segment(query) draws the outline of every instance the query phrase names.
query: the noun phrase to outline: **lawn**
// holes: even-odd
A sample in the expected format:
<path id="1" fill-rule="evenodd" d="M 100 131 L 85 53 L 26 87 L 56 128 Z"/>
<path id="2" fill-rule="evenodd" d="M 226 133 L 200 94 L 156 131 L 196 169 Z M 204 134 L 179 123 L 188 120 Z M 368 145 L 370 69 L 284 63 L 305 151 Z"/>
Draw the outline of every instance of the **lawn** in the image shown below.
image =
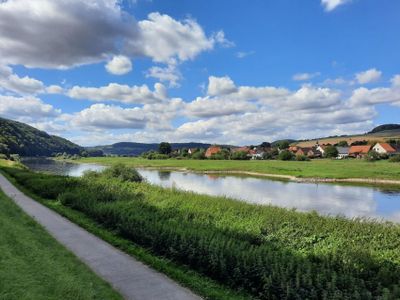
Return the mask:
<path id="1" fill-rule="evenodd" d="M 31 218 L 25 214 L 22 210 L 0 191 L 0 295 L 0 299 L 8 300 L 63 299 L 121 299 L 123 298 L 106 283 L 98 277 L 82 263 L 55 240 L 39 225 Z"/>
<path id="2" fill-rule="evenodd" d="M 149 160 L 140 158 L 118 157 L 101 157 L 97 158 L 83 158 L 77 162 L 97 163 L 109 165 L 120 163 L 135 167 L 183 168 L 196 171 L 236 171 L 255 172 L 265 174 L 288 175 L 305 178 L 333 178 L 337 179 L 350 178 L 377 179 L 385 179 L 400 180 L 400 163 L 391 163 L 387 161 L 368 162 L 363 160 L 327 160 L 329 159 L 314 160 L 307 162 L 268 160 L 262 161 L 208 160 L 179 160 L 175 159 L 159 160 Z"/>

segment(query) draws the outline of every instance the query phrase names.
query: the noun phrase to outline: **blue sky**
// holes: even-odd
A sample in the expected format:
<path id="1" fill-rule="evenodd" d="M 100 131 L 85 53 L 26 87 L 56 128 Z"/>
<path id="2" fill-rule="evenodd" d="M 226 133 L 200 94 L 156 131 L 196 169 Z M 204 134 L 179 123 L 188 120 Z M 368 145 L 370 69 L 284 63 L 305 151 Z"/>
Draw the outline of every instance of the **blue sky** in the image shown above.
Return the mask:
<path id="1" fill-rule="evenodd" d="M 0 115 L 28 123 L 38 128 L 70 139 L 82 145 L 107 144 L 120 141 L 153 142 L 168 141 L 198 141 L 216 143 L 255 144 L 282 138 L 308 138 L 339 134 L 366 132 L 377 124 L 400 123 L 400 2 L 396 0 L 314 0 L 250 1 L 220 1 L 104 0 L 37 1 L 9 0 L 0 2 Z"/>

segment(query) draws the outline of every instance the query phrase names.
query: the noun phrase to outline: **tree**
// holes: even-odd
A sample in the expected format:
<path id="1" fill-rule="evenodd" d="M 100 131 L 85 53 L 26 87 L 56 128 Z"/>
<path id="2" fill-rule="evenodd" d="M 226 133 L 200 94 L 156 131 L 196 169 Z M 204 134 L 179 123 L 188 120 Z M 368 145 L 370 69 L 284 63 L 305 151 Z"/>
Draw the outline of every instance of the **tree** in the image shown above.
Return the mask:
<path id="1" fill-rule="evenodd" d="M 338 151 L 336 147 L 331 145 L 330 145 L 326 147 L 325 152 L 325 157 L 328 158 L 336 158 L 338 155 Z"/>
<path id="2" fill-rule="evenodd" d="M 268 142 L 264 142 L 260 144 L 260 147 L 265 148 L 271 148 L 271 143 Z"/>
<path id="3" fill-rule="evenodd" d="M 159 144 L 159 153 L 162 154 L 170 154 L 172 150 L 172 148 L 170 144 L 171 143 L 165 142 L 163 142 Z"/>
<path id="4" fill-rule="evenodd" d="M 236 160 L 245 160 L 250 159 L 250 158 L 247 153 L 246 151 L 237 151 L 232 154 L 231 159 Z"/>
<path id="5" fill-rule="evenodd" d="M 278 142 L 277 145 L 279 148 L 280 149 L 288 149 L 290 145 L 289 141 L 285 140 Z"/>
<path id="6" fill-rule="evenodd" d="M 343 140 L 344 141 L 340 141 L 337 145 L 339 147 L 348 147 L 348 145 L 347 141 Z"/>
<path id="7" fill-rule="evenodd" d="M 287 161 L 292 160 L 293 160 L 293 159 L 295 155 L 291 152 L 287 150 L 283 150 L 279 155 L 278 157 L 280 161 L 281 160 Z"/>

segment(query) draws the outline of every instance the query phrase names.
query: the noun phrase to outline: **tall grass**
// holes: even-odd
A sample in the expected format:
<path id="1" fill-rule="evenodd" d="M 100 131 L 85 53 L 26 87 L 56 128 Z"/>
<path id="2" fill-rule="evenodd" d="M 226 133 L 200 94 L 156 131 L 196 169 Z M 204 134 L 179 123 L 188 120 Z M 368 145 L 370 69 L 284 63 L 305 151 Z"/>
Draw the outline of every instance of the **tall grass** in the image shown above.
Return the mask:
<path id="1" fill-rule="evenodd" d="M 54 193 L 63 204 L 82 212 L 104 226 L 158 254 L 188 266 L 228 286 L 249 292 L 256 298 L 269 299 L 398 299 L 400 295 L 400 226 L 389 223 L 376 223 L 366 220 L 351 220 L 323 217 L 313 213 L 302 213 L 274 207 L 256 206 L 219 197 L 212 197 L 156 187 L 143 182 L 133 182 L 114 177 L 110 171 L 97 175 L 90 174 L 75 180 L 64 177 L 33 174 L 23 170 L 7 169 L 9 174 L 31 191 L 41 190 L 31 184 L 46 186 L 54 182 L 60 191 Z M 20 180 L 26 176 L 42 178 L 37 181 Z M 63 180 L 70 183 L 64 185 L 60 184 Z"/>

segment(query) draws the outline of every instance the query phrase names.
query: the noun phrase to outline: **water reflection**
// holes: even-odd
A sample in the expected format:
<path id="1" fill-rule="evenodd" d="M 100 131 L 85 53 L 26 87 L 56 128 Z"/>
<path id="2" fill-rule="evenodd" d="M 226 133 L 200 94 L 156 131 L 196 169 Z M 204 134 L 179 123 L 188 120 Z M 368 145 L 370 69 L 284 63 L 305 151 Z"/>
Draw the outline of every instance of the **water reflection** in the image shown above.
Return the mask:
<path id="1" fill-rule="evenodd" d="M 139 173 L 151 183 L 169 188 L 173 187 L 183 190 L 204 194 L 218 196 L 225 196 L 260 205 L 272 205 L 289 208 L 294 208 L 300 211 L 309 211 L 313 210 L 326 215 L 341 215 L 351 218 L 359 217 L 376 218 L 400 222 L 400 190 L 384 190 L 376 188 L 361 186 L 287 182 L 260 178 L 210 175 L 184 172 L 173 172 L 144 169 L 138 169 Z M 33 170 L 50 172 L 61 175 L 80 176 L 87 170 L 99 171 L 104 169 L 104 166 L 93 164 L 77 164 L 48 160 L 24 160 L 25 164 Z"/>
<path id="2" fill-rule="evenodd" d="M 178 172 L 171 172 L 168 181 L 164 172 L 159 172 L 152 170 L 139 169 L 139 172 L 151 183 L 165 187 L 171 187 L 203 194 L 229 197 L 260 205 L 272 205 L 289 208 L 294 208 L 300 211 L 309 211 L 313 210 L 326 215 L 341 215 L 351 218 L 366 217 L 390 220 L 400 222 L 400 191 L 383 191 L 376 188 L 326 184 L 304 183 L 298 183 L 247 177 L 221 176 Z"/>
<path id="3" fill-rule="evenodd" d="M 82 176 L 86 171 L 100 171 L 106 168 L 100 165 L 92 164 L 78 164 L 62 161 L 57 161 L 49 159 L 43 158 L 25 158 L 22 162 L 28 167 L 32 170 L 36 171 L 45 172 L 49 172 L 53 174 L 69 176 L 78 177 Z"/>

